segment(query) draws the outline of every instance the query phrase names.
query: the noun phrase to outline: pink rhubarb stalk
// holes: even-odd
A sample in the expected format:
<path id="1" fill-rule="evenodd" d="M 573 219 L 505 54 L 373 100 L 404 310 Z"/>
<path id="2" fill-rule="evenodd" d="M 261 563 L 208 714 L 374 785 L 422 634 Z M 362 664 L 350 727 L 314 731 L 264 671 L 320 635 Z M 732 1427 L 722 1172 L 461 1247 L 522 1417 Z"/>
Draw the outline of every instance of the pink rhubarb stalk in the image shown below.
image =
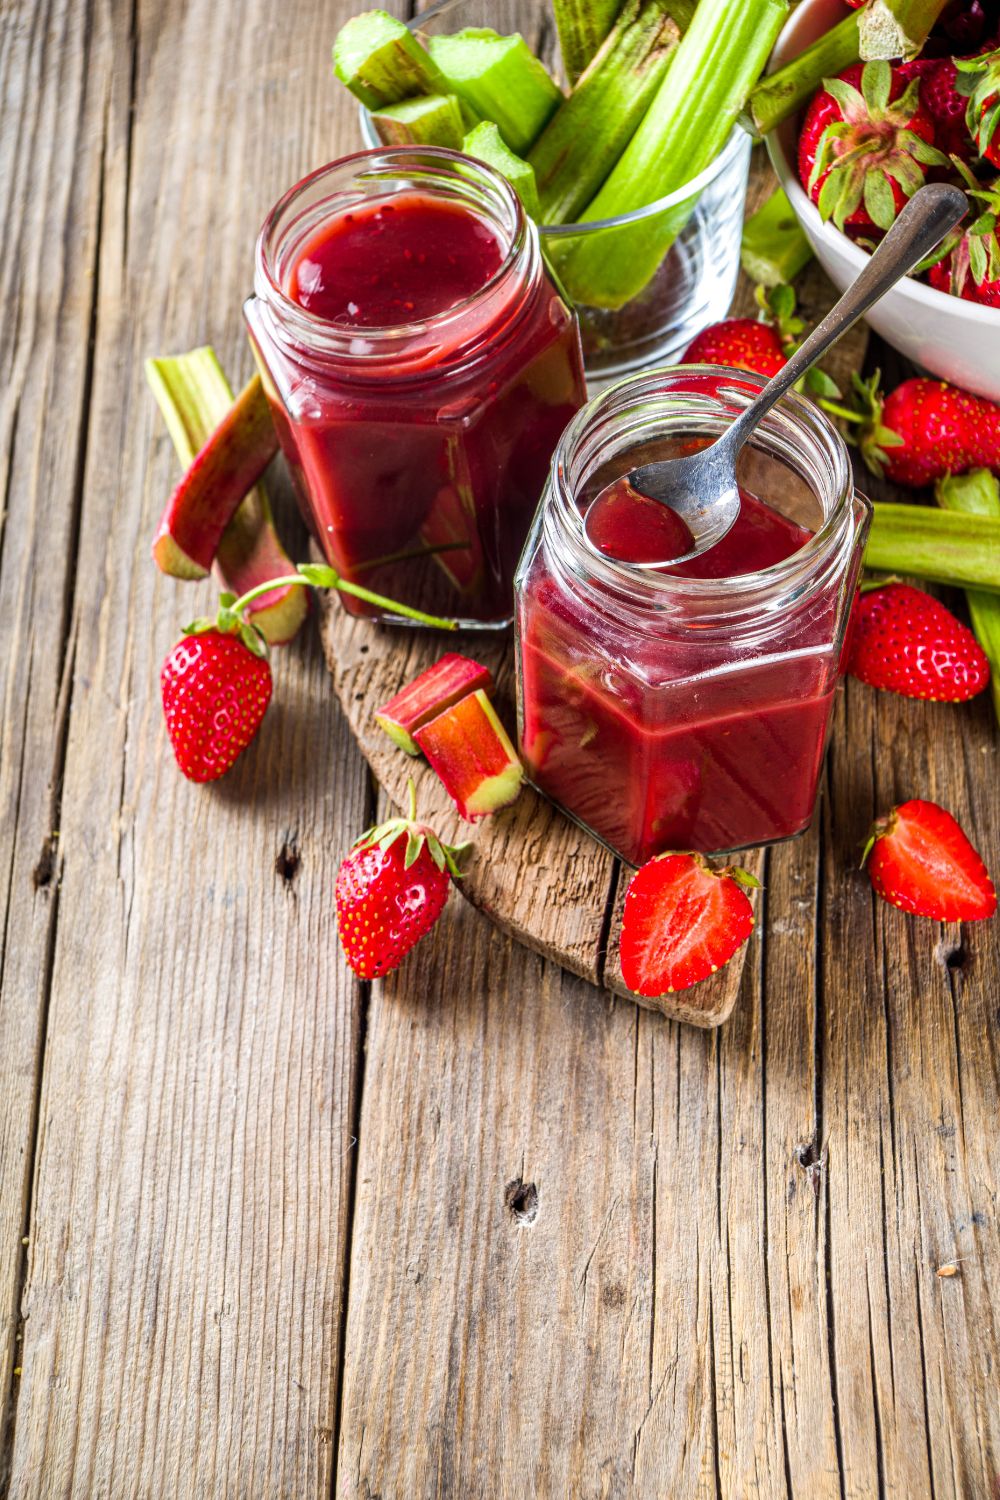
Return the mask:
<path id="1" fill-rule="evenodd" d="M 415 732 L 470 694 L 480 689 L 489 695 L 493 690 L 493 678 L 487 668 L 457 653 L 448 653 L 390 699 L 375 715 L 376 722 L 404 752 L 414 757 L 420 753 L 414 737 Z"/>
<path id="2" fill-rule="evenodd" d="M 466 696 L 439 716 L 415 731 L 414 738 L 455 803 L 462 817 L 471 822 L 513 802 L 521 789 L 524 769 L 485 692 L 481 689 Z"/>

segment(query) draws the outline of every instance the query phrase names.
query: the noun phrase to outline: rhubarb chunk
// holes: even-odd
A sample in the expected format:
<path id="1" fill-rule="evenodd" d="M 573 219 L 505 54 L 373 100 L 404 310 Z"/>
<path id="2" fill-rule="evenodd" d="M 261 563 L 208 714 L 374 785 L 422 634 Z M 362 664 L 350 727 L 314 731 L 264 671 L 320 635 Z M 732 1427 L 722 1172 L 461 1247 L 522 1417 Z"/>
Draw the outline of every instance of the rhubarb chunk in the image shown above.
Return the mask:
<path id="1" fill-rule="evenodd" d="M 510 150 L 504 141 L 496 124 L 491 121 L 483 121 L 464 137 L 461 148 L 465 154 L 484 162 L 505 177 L 517 193 L 528 216 L 537 221 L 539 217 L 539 203 L 534 170 L 530 164 Z"/>
<path id="2" fill-rule="evenodd" d="M 163 416 L 181 464 L 188 465 L 233 404 L 232 391 L 212 347 L 204 346 L 177 356 L 148 359 L 145 365 L 147 379 Z M 239 597 L 268 580 L 287 577 L 295 568 L 277 537 L 266 491 L 259 483 L 246 495 L 220 539 L 213 570 L 221 588 Z M 308 588 L 303 585 L 284 584 L 253 601 L 246 612 L 271 645 L 292 640 L 308 613 Z"/>
<path id="3" fill-rule="evenodd" d="M 224 532 L 246 494 L 253 488 L 277 451 L 278 440 L 259 375 L 254 376 L 216 426 L 171 494 L 152 545 L 154 559 L 162 571 L 178 578 L 195 579 L 207 576 Z"/>
<path id="4" fill-rule="evenodd" d="M 457 653 L 447 653 L 434 665 L 426 670 L 388 701 L 375 715 L 376 722 L 403 751 L 412 756 L 419 755 L 419 748 L 413 737 L 415 732 L 472 693 L 479 690 L 492 694 L 494 683 L 489 669 Z"/>
<path id="5" fill-rule="evenodd" d="M 417 94 L 443 94 L 449 92 L 429 55 L 406 25 L 384 11 L 375 10 L 352 17 L 340 30 L 333 47 L 334 69 L 337 77 L 369 109 L 376 110 Z"/>
<path id="6" fill-rule="evenodd" d="M 434 36 L 429 39 L 430 56 L 446 81 L 446 89 L 458 94 L 478 118 L 495 121 L 509 149 L 524 157 L 560 102 L 563 94 L 538 58 L 534 56 L 519 33 L 503 37 L 489 28 L 468 28 L 455 34 Z"/>
<path id="7" fill-rule="evenodd" d="M 480 688 L 416 731 L 413 736 L 465 820 L 474 821 L 513 802 L 521 789 L 524 769 L 485 692 Z"/>
<path id="8" fill-rule="evenodd" d="M 387 145 L 421 144 L 461 149 L 465 128 L 461 107 L 455 94 L 423 96 L 405 100 L 372 112 L 371 119 L 381 141 Z"/>

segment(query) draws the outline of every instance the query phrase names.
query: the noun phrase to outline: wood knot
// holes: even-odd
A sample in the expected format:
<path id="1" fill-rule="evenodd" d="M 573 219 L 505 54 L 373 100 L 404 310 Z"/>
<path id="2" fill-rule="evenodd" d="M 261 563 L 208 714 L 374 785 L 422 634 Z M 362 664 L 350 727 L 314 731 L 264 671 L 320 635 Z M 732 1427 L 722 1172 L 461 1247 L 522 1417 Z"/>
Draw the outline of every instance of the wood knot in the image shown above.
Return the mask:
<path id="1" fill-rule="evenodd" d="M 298 847 L 296 834 L 291 833 L 286 836 L 276 857 L 274 866 L 275 872 L 282 881 L 286 889 L 291 888 L 301 866 L 301 855 Z"/>
<path id="2" fill-rule="evenodd" d="M 524 1183 L 519 1177 L 507 1183 L 504 1193 L 505 1205 L 512 1218 L 519 1226 L 526 1227 L 533 1224 L 538 1215 L 538 1192 L 534 1183 Z"/>
<path id="3" fill-rule="evenodd" d="M 825 1148 L 820 1149 L 817 1140 L 813 1138 L 796 1146 L 794 1150 L 795 1160 L 805 1173 L 811 1185 L 814 1195 L 819 1196 L 822 1173 L 825 1167 L 827 1154 Z"/>
<path id="4" fill-rule="evenodd" d="M 35 891 L 46 890 L 51 886 L 56 873 L 56 859 L 57 845 L 59 836 L 57 832 L 53 832 L 44 840 L 41 853 L 32 873 L 32 881 Z"/>

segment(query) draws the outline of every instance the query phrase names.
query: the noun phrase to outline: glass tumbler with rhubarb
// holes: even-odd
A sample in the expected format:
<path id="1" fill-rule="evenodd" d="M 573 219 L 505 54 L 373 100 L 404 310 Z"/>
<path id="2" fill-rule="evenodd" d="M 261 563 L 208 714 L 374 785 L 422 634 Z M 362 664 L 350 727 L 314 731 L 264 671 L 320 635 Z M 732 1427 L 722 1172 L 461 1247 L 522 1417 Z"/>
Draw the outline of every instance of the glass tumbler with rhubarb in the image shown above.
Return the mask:
<path id="1" fill-rule="evenodd" d="M 516 584 L 520 739 L 529 780 L 622 858 L 635 866 L 670 848 L 718 853 L 785 839 L 806 829 L 812 817 L 835 689 L 842 672 L 843 641 L 870 518 L 870 503 L 854 490 L 845 444 L 822 413 L 801 397 L 786 398 L 762 423 L 738 463 L 742 508 L 733 529 L 714 547 L 685 563 L 670 565 L 690 548 L 690 534 L 672 511 L 634 491 L 626 476 L 636 465 L 688 450 L 717 436 L 765 382 L 755 375 L 694 365 L 623 380 L 573 418 L 554 456 L 550 480 L 519 566 Z"/>
<path id="2" fill-rule="evenodd" d="M 349 580 L 420 610 L 475 628 L 504 627 L 512 617 L 512 575 L 560 433 L 585 398 L 577 320 L 546 272 L 535 231 L 509 184 L 494 169 L 447 150 L 399 148 L 361 152 L 312 173 L 283 197 L 268 216 L 256 245 L 255 292 L 244 313 L 279 434 L 307 521 L 329 562 Z M 371 606 L 344 599 L 347 609 L 371 615 Z"/>

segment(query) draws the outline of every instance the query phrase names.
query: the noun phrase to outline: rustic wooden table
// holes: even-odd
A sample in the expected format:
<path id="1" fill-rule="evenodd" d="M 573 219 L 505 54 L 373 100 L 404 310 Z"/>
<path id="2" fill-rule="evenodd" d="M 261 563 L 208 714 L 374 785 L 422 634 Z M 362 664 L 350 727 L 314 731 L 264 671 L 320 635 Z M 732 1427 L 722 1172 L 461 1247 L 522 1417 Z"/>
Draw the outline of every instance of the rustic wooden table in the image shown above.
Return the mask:
<path id="1" fill-rule="evenodd" d="M 5 909 L 0 994 L 0 1487 L 14 1497 L 522 1497 L 893 1497 L 968 1500 L 1000 1493 L 997 1139 L 1000 977 L 997 924 L 959 929 L 910 920 L 874 899 L 855 852 L 873 812 L 911 794 L 931 795 L 956 812 L 997 868 L 1000 794 L 989 704 L 933 708 L 849 686 L 839 699 L 820 819 L 809 837 L 768 855 L 761 920 L 732 1019 L 718 1032 L 698 1032 L 612 999 L 513 944 L 459 901 L 400 975 L 374 987 L 354 982 L 339 955 L 331 896 L 338 857 L 374 811 L 369 777 L 334 699 L 313 628 L 280 657 L 280 690 L 257 743 L 223 784 L 199 789 L 177 775 L 162 731 L 156 673 L 176 630 L 210 595 L 160 577 L 149 561 L 150 530 L 176 470 L 169 441 L 142 380 L 142 356 L 212 342 L 235 377 L 250 368 L 239 315 L 256 227 L 281 188 L 358 141 L 352 104 L 330 79 L 329 44 L 348 1 L 7 0 L 0 11 L 2 248 L 0 874 Z"/>

